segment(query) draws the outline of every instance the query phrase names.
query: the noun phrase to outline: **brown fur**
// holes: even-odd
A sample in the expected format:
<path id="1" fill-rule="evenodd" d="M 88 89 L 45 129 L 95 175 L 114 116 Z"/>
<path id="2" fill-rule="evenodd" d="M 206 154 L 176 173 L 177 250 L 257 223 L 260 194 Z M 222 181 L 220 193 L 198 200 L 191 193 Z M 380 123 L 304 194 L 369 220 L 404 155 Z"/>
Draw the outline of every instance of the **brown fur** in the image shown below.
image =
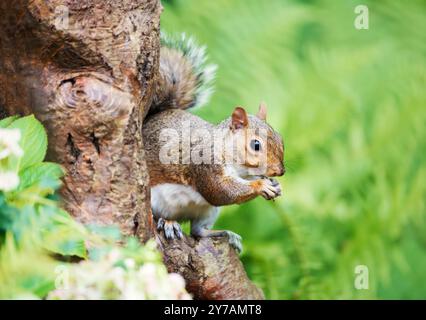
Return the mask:
<path id="1" fill-rule="evenodd" d="M 191 129 L 204 129 L 210 132 L 217 130 L 229 130 L 232 136 L 232 118 L 227 119 L 217 126 L 211 124 L 194 115 L 182 110 L 168 110 L 156 114 L 149 117 L 143 127 L 143 134 L 145 142 L 145 149 L 152 187 L 158 184 L 169 183 L 174 183 L 191 186 L 203 196 L 211 205 L 218 206 L 240 203 L 253 199 L 259 195 L 263 195 L 268 199 L 264 194 L 266 188 L 270 187 L 270 180 L 263 178 L 259 178 L 246 184 L 243 179 L 230 175 L 227 171 L 225 163 L 203 164 L 161 164 L 159 156 L 162 145 L 159 140 L 161 129 L 172 128 L 180 132 L 184 123 L 189 120 Z M 281 137 L 264 121 L 255 116 L 246 115 L 247 121 L 242 128 L 236 129 L 243 138 L 237 137 L 245 145 L 247 156 L 250 140 L 254 138 L 243 132 L 256 131 L 248 129 L 264 129 L 267 133 L 267 167 L 266 176 L 281 176 L 285 173 L 283 162 L 283 143 Z M 256 164 L 246 162 L 250 161 L 248 155 L 246 161 L 242 166 L 242 171 Z M 182 149 L 181 145 L 176 151 L 182 160 Z M 197 142 L 191 142 L 191 150 L 197 146 Z M 241 115 L 241 109 L 237 112 Z"/>

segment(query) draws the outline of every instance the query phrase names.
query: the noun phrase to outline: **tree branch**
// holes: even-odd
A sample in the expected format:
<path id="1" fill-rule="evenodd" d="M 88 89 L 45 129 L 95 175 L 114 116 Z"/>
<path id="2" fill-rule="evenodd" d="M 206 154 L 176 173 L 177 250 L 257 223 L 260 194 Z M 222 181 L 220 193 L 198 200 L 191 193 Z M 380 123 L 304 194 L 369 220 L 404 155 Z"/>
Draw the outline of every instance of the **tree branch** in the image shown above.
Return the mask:
<path id="1" fill-rule="evenodd" d="M 223 239 L 204 238 L 196 240 L 191 237 L 186 236 L 181 240 L 174 240 L 169 242 L 162 234 L 156 234 L 157 241 L 164 254 L 164 260 L 168 268 L 169 272 L 175 272 L 181 274 L 185 278 L 187 285 L 187 290 L 193 294 L 195 299 L 220 300 L 228 299 L 239 300 L 247 300 L 251 299 L 255 300 L 264 299 L 263 292 L 252 283 L 248 278 L 241 262 L 235 251 L 228 243 L 227 239 Z"/>

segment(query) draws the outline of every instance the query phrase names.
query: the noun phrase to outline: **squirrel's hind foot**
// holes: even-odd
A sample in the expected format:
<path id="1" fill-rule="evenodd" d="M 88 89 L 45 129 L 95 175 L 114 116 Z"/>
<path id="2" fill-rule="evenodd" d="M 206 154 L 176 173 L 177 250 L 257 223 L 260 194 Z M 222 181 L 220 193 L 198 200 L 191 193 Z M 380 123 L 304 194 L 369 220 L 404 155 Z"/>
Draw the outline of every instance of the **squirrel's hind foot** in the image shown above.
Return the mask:
<path id="1" fill-rule="evenodd" d="M 242 251 L 242 237 L 236 233 L 226 230 L 225 231 L 228 237 L 229 244 L 236 249 L 236 251 L 240 254 Z"/>
<path id="2" fill-rule="evenodd" d="M 237 252 L 239 254 L 241 253 L 243 248 L 242 245 L 242 237 L 236 233 L 233 232 L 228 230 L 211 230 L 204 229 L 200 230 L 197 230 L 195 233 L 193 229 L 192 235 L 196 237 L 227 237 L 229 243 Z"/>
<path id="3" fill-rule="evenodd" d="M 172 220 L 168 220 L 161 218 L 159 218 L 157 224 L 157 230 L 159 231 L 163 230 L 165 236 L 167 240 L 182 239 L 183 237 L 183 233 L 180 224 L 177 222 Z"/>

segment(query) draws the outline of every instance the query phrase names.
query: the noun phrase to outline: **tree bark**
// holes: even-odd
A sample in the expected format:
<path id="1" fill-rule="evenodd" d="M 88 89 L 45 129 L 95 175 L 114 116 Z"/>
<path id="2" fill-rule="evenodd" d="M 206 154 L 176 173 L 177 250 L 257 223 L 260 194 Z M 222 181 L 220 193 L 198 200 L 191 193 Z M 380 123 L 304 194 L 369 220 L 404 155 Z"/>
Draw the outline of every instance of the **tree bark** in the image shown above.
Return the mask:
<path id="1" fill-rule="evenodd" d="M 159 21 L 161 6 L 157 0 L 136 0 L 114 1 L 90 0 L 8 0 L 1 2 L 0 42 L 1 68 L 0 74 L 1 88 L 0 101 L 8 114 L 33 114 L 46 125 L 49 136 L 48 158 L 61 163 L 67 171 L 61 193 L 65 208 L 82 222 L 108 224 L 112 222 L 118 223 L 125 235 L 137 235 L 145 240 L 152 237 L 152 220 L 149 211 L 147 170 L 143 157 L 143 146 L 140 132 L 144 116 L 149 108 L 158 71 L 159 45 Z"/>
<path id="2" fill-rule="evenodd" d="M 186 236 L 181 240 L 174 240 L 170 242 L 161 234 L 157 234 L 157 239 L 164 256 L 164 260 L 169 272 L 175 272 L 180 274 L 185 278 L 186 282 L 187 290 L 192 293 L 195 299 L 220 300 L 257 300 L 264 299 L 263 292 L 258 288 L 249 280 L 242 264 L 234 249 L 229 245 L 226 239 L 203 238 L 198 240 Z"/>
<path id="3" fill-rule="evenodd" d="M 33 114 L 45 125 L 49 136 L 48 159 L 62 164 L 66 172 L 61 192 L 64 208 L 83 223 L 118 224 L 124 236 L 135 235 L 144 241 L 155 236 L 149 200 L 149 178 L 144 157 L 141 127 L 151 104 L 159 70 L 159 27 L 162 8 L 159 0 L 125 0 L 117 1 L 95 0 L 1 0 L 0 8 L 0 116 L 18 114 L 22 115 Z M 179 244 L 170 244 L 157 234 L 158 241 L 163 251 L 169 270 L 181 273 L 188 281 L 188 290 L 201 299 L 236 298 L 261 298 L 262 294 L 249 281 L 237 256 L 226 243 L 206 239 L 199 242 L 189 238 Z"/>

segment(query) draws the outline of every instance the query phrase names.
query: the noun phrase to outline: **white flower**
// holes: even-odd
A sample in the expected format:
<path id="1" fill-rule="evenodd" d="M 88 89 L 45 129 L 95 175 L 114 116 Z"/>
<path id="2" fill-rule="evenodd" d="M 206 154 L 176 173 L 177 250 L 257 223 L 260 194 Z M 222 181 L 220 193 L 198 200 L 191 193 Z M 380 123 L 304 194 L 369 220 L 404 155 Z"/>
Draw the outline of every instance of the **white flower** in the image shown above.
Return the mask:
<path id="1" fill-rule="evenodd" d="M 19 176 L 14 172 L 0 172 L 0 190 L 6 192 L 11 191 L 17 188 L 19 184 Z"/>
<path id="2" fill-rule="evenodd" d="M 168 278 L 169 278 L 170 289 L 169 289 L 172 294 L 174 300 L 175 299 L 186 300 L 190 300 L 192 299 L 191 295 L 186 292 L 185 286 L 185 282 L 184 278 L 180 275 L 176 273 L 171 273 Z"/>
<path id="3" fill-rule="evenodd" d="M 120 259 L 121 255 L 120 251 L 116 248 L 115 248 L 109 252 L 106 258 L 107 261 L 112 263 Z"/>
<path id="4" fill-rule="evenodd" d="M 19 157 L 23 156 L 23 151 L 19 145 L 19 141 L 21 137 L 21 133 L 19 129 L 0 129 L 0 160 L 12 155 Z"/>
<path id="5" fill-rule="evenodd" d="M 146 299 L 192 299 L 185 289 L 185 281 L 179 274 L 168 274 L 166 268 L 160 261 L 143 263 L 131 257 L 127 257 L 124 251 L 119 248 L 114 248 L 108 254 L 104 256 L 98 261 L 84 261 L 72 266 L 69 279 L 69 288 L 65 291 L 60 288 L 50 292 L 47 298 L 52 299 Z M 139 257 L 158 256 L 158 251 L 154 246 L 147 246 L 139 250 Z M 123 261 L 125 268 L 121 267 Z M 116 262 L 120 262 L 119 266 Z"/>
<path id="6" fill-rule="evenodd" d="M 124 262 L 125 266 L 129 269 L 134 269 L 136 265 L 136 264 L 134 260 L 135 259 L 132 259 L 128 258 L 124 260 Z"/>

